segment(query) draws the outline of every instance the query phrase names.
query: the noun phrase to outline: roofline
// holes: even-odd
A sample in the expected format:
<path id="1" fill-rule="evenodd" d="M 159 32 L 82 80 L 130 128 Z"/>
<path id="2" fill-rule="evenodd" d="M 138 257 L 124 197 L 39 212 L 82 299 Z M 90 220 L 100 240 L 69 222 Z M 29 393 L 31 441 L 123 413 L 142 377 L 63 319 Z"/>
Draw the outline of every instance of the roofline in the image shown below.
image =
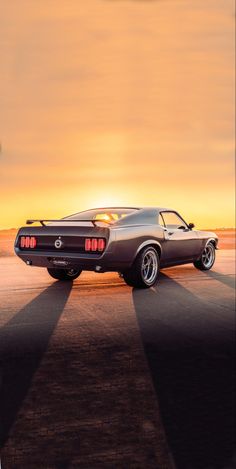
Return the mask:
<path id="1" fill-rule="evenodd" d="M 77 214 L 78 213 L 82 213 L 93 210 L 99 210 L 116 209 L 128 209 L 139 210 L 144 207 L 134 207 L 114 206 L 110 206 L 106 207 L 99 207 L 91 208 L 84 210 L 76 212 L 73 214 L 68 216 L 72 216 Z"/>
<path id="2" fill-rule="evenodd" d="M 85 211 L 94 210 L 98 210 L 115 209 L 130 209 L 139 210 L 144 207 L 138 207 L 122 206 L 108 206 L 106 207 L 98 207 L 90 209 L 84 210 Z M 81 213 L 80 211 L 79 213 Z"/>
<path id="3" fill-rule="evenodd" d="M 61 219 L 65 219 L 81 213 L 84 213 L 88 211 L 95 210 L 99 210 L 116 209 L 128 209 L 139 210 L 142 208 L 138 207 L 128 207 L 117 206 L 113 207 L 102 207 L 92 208 L 76 212 L 72 214 L 66 216 Z"/>
<path id="4" fill-rule="evenodd" d="M 145 206 L 141 207 L 121 206 L 109 206 L 107 207 L 100 207 L 92 208 L 80 211 L 66 216 L 61 219 L 65 219 L 73 216 L 79 214 L 94 210 L 102 210 L 106 211 L 107 210 L 119 209 L 123 209 L 138 210 L 136 211 L 143 210 L 149 210 L 151 209 L 156 210 L 160 213 L 162 211 L 176 211 L 170 208 L 157 206 Z"/>

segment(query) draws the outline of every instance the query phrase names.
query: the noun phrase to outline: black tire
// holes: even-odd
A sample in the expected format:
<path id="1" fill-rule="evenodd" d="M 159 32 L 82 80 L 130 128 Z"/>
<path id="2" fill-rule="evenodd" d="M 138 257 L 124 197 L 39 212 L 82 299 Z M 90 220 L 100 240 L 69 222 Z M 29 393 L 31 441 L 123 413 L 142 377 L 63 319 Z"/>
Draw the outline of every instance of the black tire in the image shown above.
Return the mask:
<path id="1" fill-rule="evenodd" d="M 63 281 L 72 281 L 77 278 L 81 274 L 82 270 L 74 269 L 64 269 L 48 268 L 47 270 L 50 276 L 54 278 L 55 279 Z"/>
<path id="2" fill-rule="evenodd" d="M 210 241 L 205 247 L 199 259 L 193 263 L 196 268 L 203 271 L 208 270 L 210 270 L 213 265 L 215 261 L 215 246 Z"/>
<path id="3" fill-rule="evenodd" d="M 126 283 L 130 286 L 137 288 L 149 288 L 155 284 L 157 280 L 160 268 L 160 262 L 158 254 L 154 247 L 150 246 L 143 249 L 137 256 L 131 268 L 123 272 L 123 277 Z M 150 270 L 150 276 L 145 278 L 145 272 L 144 268 L 145 264 L 145 259 L 148 259 L 148 255 L 151 260 L 152 260 L 153 264 L 149 264 L 149 268 L 146 269 L 152 268 L 154 270 Z"/>

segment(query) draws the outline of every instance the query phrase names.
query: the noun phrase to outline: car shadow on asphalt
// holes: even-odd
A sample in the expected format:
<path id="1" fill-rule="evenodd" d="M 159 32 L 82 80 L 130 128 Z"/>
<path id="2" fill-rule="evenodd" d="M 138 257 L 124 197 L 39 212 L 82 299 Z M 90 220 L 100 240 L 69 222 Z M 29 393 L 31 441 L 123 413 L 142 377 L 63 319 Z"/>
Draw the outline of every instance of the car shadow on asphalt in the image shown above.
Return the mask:
<path id="1" fill-rule="evenodd" d="M 177 282 L 161 273 L 157 287 L 143 291 L 133 289 L 133 301 L 144 347 L 159 405 L 164 426 L 171 451 L 178 469 L 204 469 L 209 468 L 220 469 L 233 467 L 234 449 L 234 434 L 235 428 L 233 399 L 234 379 L 233 375 L 234 353 L 234 314 L 232 310 L 232 328 L 220 318 L 214 316 L 215 304 L 208 305 Z"/>
<path id="2" fill-rule="evenodd" d="M 47 349 L 50 338 L 62 314 L 70 293 L 72 286 L 71 282 L 66 283 L 55 282 L 24 307 L 7 323 L 0 330 L 0 382 L 1 448 L 6 443 L 9 433 L 19 411 L 22 403 L 28 392 L 34 374 L 38 368 L 43 357 Z"/>
<path id="3" fill-rule="evenodd" d="M 210 271 L 205 271 L 204 274 L 209 277 L 220 282 L 233 289 L 235 289 L 235 279 L 234 275 L 231 276 L 220 273 L 213 271 L 208 270 Z"/>

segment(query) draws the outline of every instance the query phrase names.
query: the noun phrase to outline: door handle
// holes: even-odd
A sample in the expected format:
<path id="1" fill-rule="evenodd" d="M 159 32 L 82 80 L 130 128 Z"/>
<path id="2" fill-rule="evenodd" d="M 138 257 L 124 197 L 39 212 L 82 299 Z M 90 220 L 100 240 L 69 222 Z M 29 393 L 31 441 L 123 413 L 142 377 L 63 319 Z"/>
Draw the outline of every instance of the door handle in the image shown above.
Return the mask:
<path id="1" fill-rule="evenodd" d="M 173 235 L 175 233 L 173 232 L 168 232 L 168 235 Z"/>

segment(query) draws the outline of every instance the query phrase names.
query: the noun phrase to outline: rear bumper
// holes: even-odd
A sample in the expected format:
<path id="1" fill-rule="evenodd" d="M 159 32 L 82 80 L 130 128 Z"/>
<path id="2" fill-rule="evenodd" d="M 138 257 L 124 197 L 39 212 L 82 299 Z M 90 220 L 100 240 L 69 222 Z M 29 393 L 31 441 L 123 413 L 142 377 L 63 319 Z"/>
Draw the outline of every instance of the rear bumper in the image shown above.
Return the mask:
<path id="1" fill-rule="evenodd" d="M 43 253 L 38 251 L 23 251 L 17 247 L 15 247 L 15 254 L 19 257 L 28 265 L 47 268 L 77 268 L 84 270 L 103 272 L 110 271 L 121 271 L 127 269 L 131 264 L 126 261 L 121 261 L 114 256 L 114 253 L 110 252 L 104 252 L 102 255 L 98 254 L 84 254 L 60 252 L 58 253 L 48 251 Z"/>

